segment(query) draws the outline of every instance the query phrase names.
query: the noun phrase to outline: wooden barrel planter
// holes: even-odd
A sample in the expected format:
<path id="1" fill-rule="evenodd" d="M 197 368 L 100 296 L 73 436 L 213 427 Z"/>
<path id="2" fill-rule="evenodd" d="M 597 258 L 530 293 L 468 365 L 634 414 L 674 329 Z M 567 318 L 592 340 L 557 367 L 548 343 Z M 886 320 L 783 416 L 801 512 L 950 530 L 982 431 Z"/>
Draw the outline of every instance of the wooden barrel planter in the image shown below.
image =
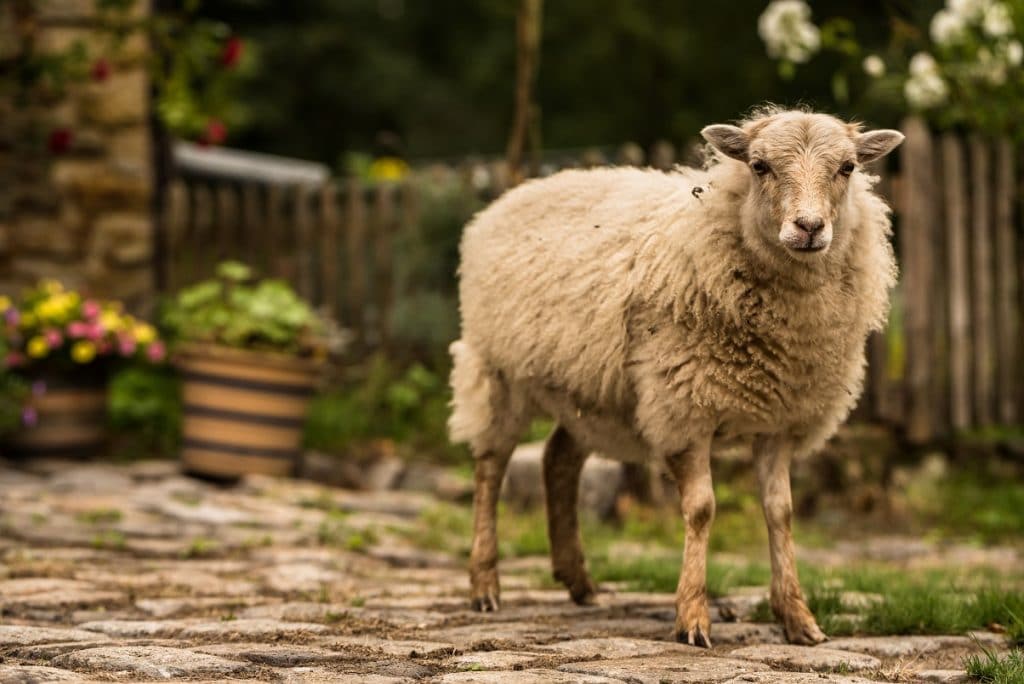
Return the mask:
<path id="1" fill-rule="evenodd" d="M 183 420 L 182 461 L 186 472 L 205 477 L 232 479 L 247 474 L 288 476 L 294 473 L 300 456 L 305 416 L 324 364 L 312 360 L 271 353 L 255 352 L 215 346 L 189 346 L 180 351 L 177 362 L 182 374 Z"/>
<path id="2" fill-rule="evenodd" d="M 45 391 L 30 398 L 26 406 L 34 411 L 36 416 L 35 424 L 23 427 L 6 439 L 5 450 L 9 455 L 19 458 L 45 457 L 73 458 L 87 458 L 96 456 L 103 450 L 107 440 L 107 394 L 105 382 L 98 379 L 80 383 L 48 378 L 45 382 Z"/>

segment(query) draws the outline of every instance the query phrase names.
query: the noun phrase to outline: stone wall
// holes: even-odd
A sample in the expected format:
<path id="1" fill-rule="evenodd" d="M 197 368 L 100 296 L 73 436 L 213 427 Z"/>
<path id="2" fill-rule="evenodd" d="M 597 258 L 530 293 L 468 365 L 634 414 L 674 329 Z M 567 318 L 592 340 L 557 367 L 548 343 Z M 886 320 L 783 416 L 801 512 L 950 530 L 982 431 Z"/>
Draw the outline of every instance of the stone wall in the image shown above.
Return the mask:
<path id="1" fill-rule="evenodd" d="M 42 277 L 53 277 L 96 296 L 122 299 L 135 311 L 149 307 L 154 290 L 154 227 L 150 203 L 154 184 L 149 116 L 149 79 L 144 64 L 148 49 L 147 39 L 137 32 L 116 43 L 108 29 L 109 16 L 98 14 L 95 0 L 36 0 L 21 5 L 32 7 L 31 15 L 17 15 L 17 2 L 0 2 L 0 57 L 10 56 L 28 35 L 33 43 L 33 55 L 58 55 L 79 44 L 87 48 L 82 70 L 61 92 L 38 83 L 22 94 L 0 90 L 0 291 L 11 294 Z M 88 73 L 97 59 L 105 59 L 110 71 L 104 78 Z M 54 130 L 71 134 L 64 150 L 61 139 L 53 140 Z M 149 4 L 141 0 L 135 13 L 144 12 Z"/>

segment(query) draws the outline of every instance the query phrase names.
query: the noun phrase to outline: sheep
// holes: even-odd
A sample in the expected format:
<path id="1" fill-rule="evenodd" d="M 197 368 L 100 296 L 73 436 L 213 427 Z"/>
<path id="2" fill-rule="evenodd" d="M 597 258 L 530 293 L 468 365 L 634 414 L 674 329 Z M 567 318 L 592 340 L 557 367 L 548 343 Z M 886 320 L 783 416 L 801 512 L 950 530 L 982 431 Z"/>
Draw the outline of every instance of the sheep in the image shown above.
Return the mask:
<path id="1" fill-rule="evenodd" d="M 862 166 L 887 154 L 904 140 L 895 130 L 862 131 L 860 125 L 815 112 L 766 108 L 737 125 L 712 125 L 701 130 L 711 155 L 705 169 L 679 168 L 669 172 L 628 168 L 569 170 L 517 186 L 472 218 L 461 240 L 460 290 L 461 338 L 453 343 L 451 439 L 468 443 L 475 458 L 474 532 L 469 566 L 472 607 L 483 612 L 499 609 L 495 507 L 503 475 L 516 442 L 533 416 L 546 413 L 557 422 L 545 445 L 543 469 L 553 573 L 578 604 L 593 603 L 597 589 L 587 572 L 578 529 L 576 502 L 581 468 L 588 453 L 596 450 L 621 461 L 658 464 L 677 479 L 685 525 L 685 550 L 676 597 L 675 637 L 682 643 L 711 647 L 706 578 L 708 535 L 715 512 L 710 463 L 712 449 L 728 443 L 751 444 L 768 533 L 772 573 L 770 603 L 790 642 L 810 645 L 827 639 L 804 601 L 797 574 L 791 530 L 790 461 L 818 450 L 851 411 L 863 386 L 866 335 L 884 325 L 897 272 L 890 242 L 890 211 Z"/>

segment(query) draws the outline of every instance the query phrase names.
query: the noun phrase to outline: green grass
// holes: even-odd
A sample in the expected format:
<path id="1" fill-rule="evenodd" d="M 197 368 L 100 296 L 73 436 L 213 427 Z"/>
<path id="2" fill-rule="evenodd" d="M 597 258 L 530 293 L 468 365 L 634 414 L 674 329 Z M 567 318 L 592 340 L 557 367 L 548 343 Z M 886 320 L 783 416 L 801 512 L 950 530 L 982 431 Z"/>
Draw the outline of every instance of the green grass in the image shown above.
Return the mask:
<path id="1" fill-rule="evenodd" d="M 920 523 L 931 529 L 931 534 L 943 537 L 965 537 L 982 544 L 1005 542 L 1019 542 L 1024 536 L 1024 486 L 1019 478 L 1002 476 L 996 473 L 988 473 L 980 471 L 958 473 L 954 476 L 912 484 L 907 493 L 908 501 Z"/>
<path id="2" fill-rule="evenodd" d="M 988 684 L 1024 684 L 1024 651 L 1013 649 L 1006 656 L 1001 658 L 993 651 L 983 648 L 983 655 L 969 655 L 964 661 L 964 666 L 969 676 L 974 680 Z"/>
<path id="3" fill-rule="evenodd" d="M 75 516 L 77 521 L 90 525 L 111 524 L 121 521 L 123 515 L 121 511 L 117 509 L 107 508 L 99 508 L 81 512 Z"/>

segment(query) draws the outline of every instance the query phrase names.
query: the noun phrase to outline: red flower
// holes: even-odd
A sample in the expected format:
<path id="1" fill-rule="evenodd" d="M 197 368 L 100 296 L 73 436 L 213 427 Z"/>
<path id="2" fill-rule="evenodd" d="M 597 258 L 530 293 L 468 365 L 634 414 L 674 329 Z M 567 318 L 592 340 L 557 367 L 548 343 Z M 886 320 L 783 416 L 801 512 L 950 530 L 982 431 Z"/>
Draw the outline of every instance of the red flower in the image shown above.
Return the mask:
<path id="1" fill-rule="evenodd" d="M 71 130 L 66 128 L 58 128 L 51 131 L 48 140 L 48 148 L 51 153 L 56 155 L 66 153 L 70 147 L 73 141 L 73 134 Z"/>
<path id="2" fill-rule="evenodd" d="M 200 139 L 200 143 L 204 145 L 219 145 L 223 143 L 227 136 L 227 128 L 223 122 L 216 118 L 212 118 L 207 121 L 206 128 Z"/>
<path id="3" fill-rule="evenodd" d="M 104 58 L 99 58 L 94 63 L 90 72 L 93 80 L 100 82 L 107 80 L 111 73 L 111 66 L 108 60 Z"/>
<path id="4" fill-rule="evenodd" d="M 220 59 L 222 65 L 227 68 L 232 68 L 237 64 L 241 57 L 243 50 L 243 41 L 239 38 L 233 36 L 226 41 L 223 48 Z"/>

